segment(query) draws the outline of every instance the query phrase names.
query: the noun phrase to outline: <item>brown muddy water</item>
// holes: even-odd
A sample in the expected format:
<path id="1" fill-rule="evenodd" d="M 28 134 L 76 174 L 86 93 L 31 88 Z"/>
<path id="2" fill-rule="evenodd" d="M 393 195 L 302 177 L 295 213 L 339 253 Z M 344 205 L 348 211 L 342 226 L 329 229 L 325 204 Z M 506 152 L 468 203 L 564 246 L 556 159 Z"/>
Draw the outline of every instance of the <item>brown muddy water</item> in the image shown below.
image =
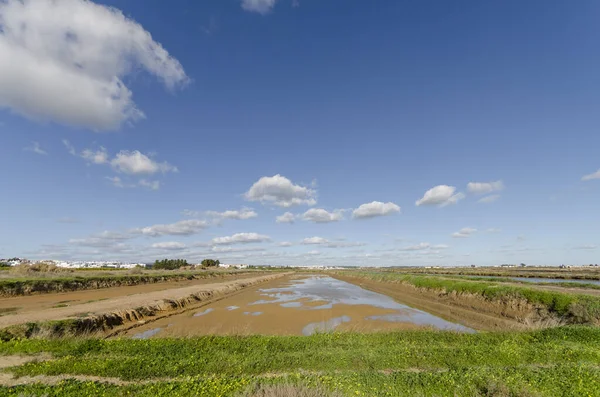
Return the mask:
<path id="1" fill-rule="evenodd" d="M 197 310 L 169 317 L 129 330 L 126 336 L 138 339 L 154 337 L 179 337 L 212 334 L 310 335 L 316 332 L 347 331 L 372 332 L 399 329 L 414 329 L 429 328 L 451 330 L 462 332 L 475 332 L 471 328 L 445 320 L 426 312 L 405 305 L 387 296 L 364 289 L 356 285 L 327 276 L 301 276 L 295 275 L 254 287 L 205 306 Z"/>

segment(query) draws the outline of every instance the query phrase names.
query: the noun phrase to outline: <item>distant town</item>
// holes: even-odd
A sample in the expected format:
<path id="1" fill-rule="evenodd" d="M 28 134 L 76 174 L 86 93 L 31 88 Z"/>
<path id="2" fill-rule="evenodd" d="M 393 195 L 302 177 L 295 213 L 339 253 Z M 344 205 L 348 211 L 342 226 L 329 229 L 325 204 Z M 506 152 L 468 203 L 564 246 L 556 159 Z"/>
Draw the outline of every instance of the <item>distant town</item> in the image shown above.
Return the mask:
<path id="1" fill-rule="evenodd" d="M 75 261 L 53 260 L 31 260 L 24 258 L 15 257 L 7 259 L 0 259 L 0 265 L 8 266 L 12 267 L 20 265 L 31 265 L 41 263 L 63 268 L 76 269 L 123 269 L 144 268 L 151 269 L 154 265 L 150 263 L 132 262 L 108 261 Z M 400 267 L 420 267 L 426 269 L 437 269 L 453 267 L 498 267 L 505 268 L 528 267 L 556 267 L 564 269 L 591 267 L 598 267 L 598 264 L 573 265 L 568 265 L 562 264 L 557 266 L 543 265 L 529 265 L 522 263 L 518 264 L 504 264 L 489 266 L 463 265 L 449 266 L 391 266 L 391 268 Z M 285 266 L 275 265 L 271 265 L 275 267 L 286 267 L 304 269 L 322 269 L 327 270 L 336 269 L 355 268 L 361 266 L 335 266 L 313 265 L 289 265 Z M 229 264 L 219 263 L 217 267 L 228 269 L 245 269 L 255 267 L 247 264 Z M 191 267 L 202 266 L 199 262 L 198 264 L 190 264 Z M 379 266 L 370 266 L 374 268 Z"/>

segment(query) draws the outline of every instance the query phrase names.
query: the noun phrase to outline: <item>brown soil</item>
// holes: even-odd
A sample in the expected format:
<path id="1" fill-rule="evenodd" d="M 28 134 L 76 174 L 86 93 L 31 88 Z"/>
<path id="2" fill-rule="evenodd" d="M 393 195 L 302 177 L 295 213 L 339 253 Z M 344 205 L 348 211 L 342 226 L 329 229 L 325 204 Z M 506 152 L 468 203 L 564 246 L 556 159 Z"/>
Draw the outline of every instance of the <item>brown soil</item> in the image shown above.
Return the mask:
<path id="1" fill-rule="evenodd" d="M 175 305 L 174 309 L 180 309 L 187 303 L 183 302 L 193 296 L 195 301 L 210 299 L 216 294 L 222 294 L 235 291 L 244 287 L 249 284 L 256 283 L 283 276 L 279 274 L 230 280 L 225 282 L 209 282 L 212 280 L 196 280 L 205 282 L 177 288 L 137 293 L 130 295 L 124 293 L 132 291 L 128 288 L 161 287 L 165 285 L 144 285 L 133 287 L 121 287 L 119 292 L 111 298 L 104 300 L 78 304 L 73 306 L 51 308 L 38 306 L 38 310 L 34 310 L 29 306 L 29 310 L 16 314 L 10 314 L 0 317 L 0 329 L 13 325 L 36 322 L 35 323 L 48 321 L 83 317 L 82 313 L 88 316 L 112 314 L 118 317 L 123 316 L 130 320 L 134 320 L 136 309 L 150 307 L 149 312 L 167 310 Z M 89 301 L 95 292 L 99 296 L 111 290 L 96 290 L 62 294 L 65 300 L 67 295 L 71 297 L 83 294 Z M 13 298 L 19 301 L 20 306 L 24 306 L 22 301 L 29 299 L 40 298 L 52 299 L 58 295 L 26 297 Z M 15 301 L 11 305 L 15 305 Z"/>
<path id="2" fill-rule="evenodd" d="M 205 305 L 200 309 L 158 320 L 129 330 L 125 335 L 132 336 L 160 328 L 160 332 L 151 337 L 157 338 L 174 337 L 186 337 L 211 334 L 220 334 L 301 335 L 304 327 L 312 323 L 318 323 L 345 316 L 350 318 L 350 322 L 344 322 L 334 329 L 341 331 L 370 332 L 406 329 L 423 329 L 424 327 L 408 322 L 389 322 L 364 319 L 369 316 L 397 314 L 398 310 L 383 309 L 368 305 L 351 305 L 337 304 L 328 309 L 309 310 L 328 302 L 302 299 L 294 302 L 302 302 L 302 307 L 297 308 L 283 307 L 278 303 L 250 304 L 257 301 L 268 299 L 260 293 L 260 289 L 283 287 L 292 278 L 298 279 L 298 274 L 245 289 L 216 302 Z M 204 313 L 207 309 L 212 311 L 200 316 L 193 316 L 197 313 Z M 233 306 L 239 307 L 237 309 L 227 310 Z"/>
<path id="3" fill-rule="evenodd" d="M 4 316 L 16 314 L 22 315 L 38 312 L 42 310 L 51 310 L 61 307 L 76 307 L 77 313 L 85 313 L 79 306 L 85 303 L 89 303 L 138 294 L 143 294 L 152 292 L 172 290 L 176 288 L 197 286 L 232 280 L 249 279 L 257 276 L 257 274 L 243 274 L 239 275 L 227 275 L 217 278 L 196 279 L 192 280 L 173 281 L 153 284 L 143 284 L 131 286 L 124 286 L 101 289 L 97 289 L 58 293 L 25 296 L 9 297 L 0 299 L 0 316 Z"/>
<path id="4" fill-rule="evenodd" d="M 530 328 L 537 318 L 537 310 L 534 306 L 521 301 L 516 301 L 509 304 L 489 302 L 475 295 L 468 295 L 446 294 L 429 290 L 416 288 L 407 284 L 379 282 L 360 278 L 334 275 L 335 278 L 358 285 L 363 288 L 390 296 L 398 301 L 427 312 L 452 322 L 459 322 L 473 329 L 488 330 L 523 329 Z"/>
<path id="5" fill-rule="evenodd" d="M 19 366 L 30 362 L 37 361 L 42 361 L 47 360 L 51 358 L 51 356 L 47 354 L 40 354 L 42 355 L 26 356 L 0 356 L 0 370 L 11 367 L 15 366 Z"/>

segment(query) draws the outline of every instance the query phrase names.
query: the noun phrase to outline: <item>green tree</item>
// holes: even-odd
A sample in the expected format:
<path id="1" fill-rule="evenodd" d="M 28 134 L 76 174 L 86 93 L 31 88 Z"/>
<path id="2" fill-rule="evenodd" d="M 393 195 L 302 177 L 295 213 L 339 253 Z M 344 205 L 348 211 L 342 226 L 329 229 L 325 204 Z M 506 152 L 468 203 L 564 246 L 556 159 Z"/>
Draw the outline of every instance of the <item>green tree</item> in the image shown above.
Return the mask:
<path id="1" fill-rule="evenodd" d="M 220 261 L 219 260 L 209 259 L 204 259 L 201 263 L 202 266 L 207 267 L 217 267 L 220 265 Z"/>
<path id="2" fill-rule="evenodd" d="M 159 269 L 172 270 L 181 268 L 189 265 L 186 259 L 164 259 L 162 260 L 156 260 L 153 267 L 155 269 Z"/>

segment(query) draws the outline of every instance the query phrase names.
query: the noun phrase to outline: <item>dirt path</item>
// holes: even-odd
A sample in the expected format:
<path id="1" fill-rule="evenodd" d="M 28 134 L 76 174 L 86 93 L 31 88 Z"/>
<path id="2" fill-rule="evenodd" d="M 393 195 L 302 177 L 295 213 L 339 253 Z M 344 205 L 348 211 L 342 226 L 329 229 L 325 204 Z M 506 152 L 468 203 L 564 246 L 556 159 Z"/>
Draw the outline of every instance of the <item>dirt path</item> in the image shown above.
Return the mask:
<path id="1" fill-rule="evenodd" d="M 82 317 L 84 313 L 86 316 L 122 311 L 155 304 L 159 305 L 165 300 L 177 300 L 186 298 L 194 294 L 205 292 L 223 293 L 238 288 L 243 284 L 264 281 L 283 276 L 280 274 L 244 278 L 223 282 L 217 282 L 143 293 L 126 296 L 119 296 L 100 301 L 85 303 L 70 307 L 43 308 L 39 310 L 18 314 L 8 314 L 0 318 L 0 328 L 31 322 L 39 322 Z"/>
<path id="2" fill-rule="evenodd" d="M 114 298 L 158 291 L 170 290 L 176 288 L 211 284 L 233 280 L 250 279 L 248 278 L 256 277 L 261 274 L 243 274 L 241 275 L 224 275 L 221 277 L 215 277 L 200 279 L 174 281 L 107 288 L 76 291 L 25 296 L 19 296 L 0 299 L 0 316 L 5 315 L 25 314 L 32 312 L 38 312 L 43 309 L 51 309 L 59 307 L 69 307 L 78 306 L 84 303 L 89 303 Z"/>

